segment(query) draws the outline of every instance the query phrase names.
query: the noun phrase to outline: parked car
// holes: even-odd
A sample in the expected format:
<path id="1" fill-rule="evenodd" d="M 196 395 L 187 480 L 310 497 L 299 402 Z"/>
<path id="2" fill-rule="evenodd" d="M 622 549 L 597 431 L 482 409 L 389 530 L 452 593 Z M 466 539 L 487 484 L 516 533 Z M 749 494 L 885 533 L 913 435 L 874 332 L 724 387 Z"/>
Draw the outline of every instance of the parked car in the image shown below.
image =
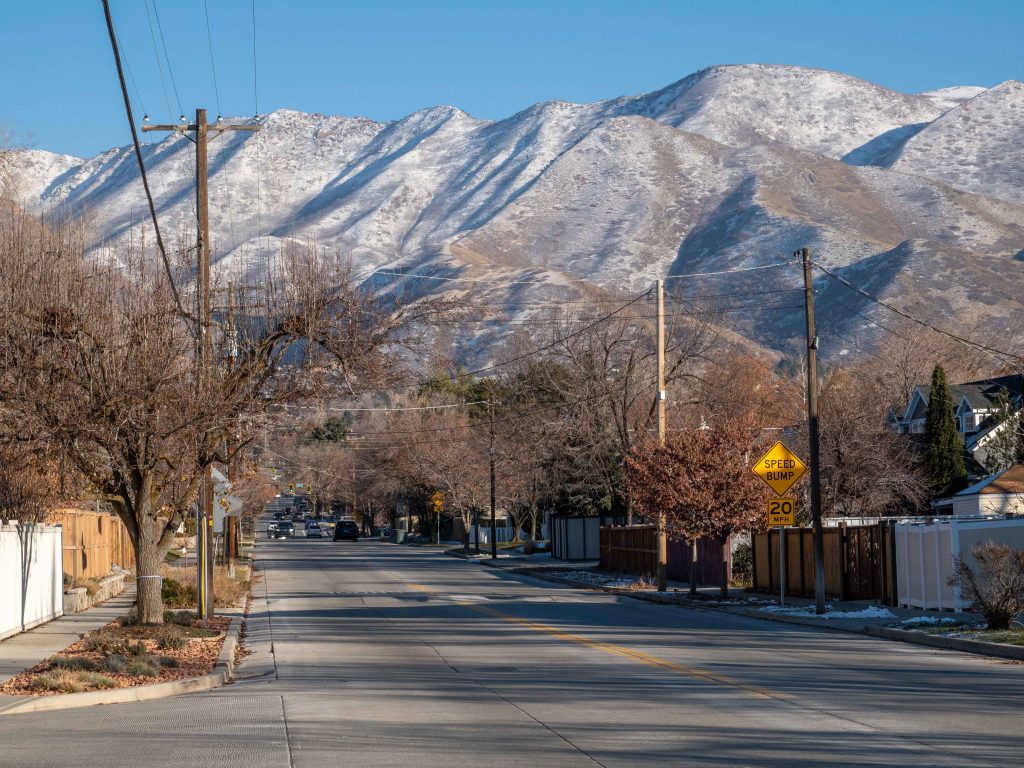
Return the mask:
<path id="1" fill-rule="evenodd" d="M 338 541 L 343 539 L 347 539 L 354 542 L 358 540 L 358 528 L 355 522 L 351 520 L 343 520 L 336 524 L 333 536 L 333 541 Z"/>
<path id="2" fill-rule="evenodd" d="M 282 521 L 277 526 L 276 530 L 270 535 L 272 539 L 287 539 L 294 538 L 295 534 L 295 531 L 293 523 L 289 521 Z"/>
<path id="3" fill-rule="evenodd" d="M 306 530 L 306 536 L 310 538 L 321 538 L 323 534 L 322 535 L 322 530 L 318 524 L 314 522 L 315 523 L 307 523 Z"/>

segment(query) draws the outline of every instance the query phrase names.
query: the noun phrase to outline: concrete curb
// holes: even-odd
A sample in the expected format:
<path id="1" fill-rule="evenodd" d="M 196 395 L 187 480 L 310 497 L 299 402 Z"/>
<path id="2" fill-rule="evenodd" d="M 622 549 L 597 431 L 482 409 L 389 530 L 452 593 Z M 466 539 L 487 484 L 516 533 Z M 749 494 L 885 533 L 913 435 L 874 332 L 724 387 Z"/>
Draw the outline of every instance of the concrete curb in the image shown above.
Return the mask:
<path id="1" fill-rule="evenodd" d="M 980 655 L 1024 661 L 1024 647 L 1015 645 L 933 635 L 927 633 L 880 626 L 869 626 L 864 629 L 864 633 L 871 636 L 923 645 L 945 650 L 965 652 Z"/>
<path id="2" fill-rule="evenodd" d="M 136 702 L 211 690 L 221 686 L 232 679 L 234 674 L 234 655 L 242 618 L 235 616 L 231 626 L 228 630 L 219 657 L 212 671 L 203 676 L 148 685 L 24 699 L 0 708 L 0 716 L 19 713 L 48 711 L 111 704 Z"/>

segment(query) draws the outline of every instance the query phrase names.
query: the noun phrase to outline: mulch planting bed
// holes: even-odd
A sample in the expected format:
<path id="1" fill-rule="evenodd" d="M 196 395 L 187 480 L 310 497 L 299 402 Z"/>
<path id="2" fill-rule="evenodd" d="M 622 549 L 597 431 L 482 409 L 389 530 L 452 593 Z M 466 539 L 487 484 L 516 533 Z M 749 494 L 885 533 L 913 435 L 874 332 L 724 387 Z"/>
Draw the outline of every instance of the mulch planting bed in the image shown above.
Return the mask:
<path id="1" fill-rule="evenodd" d="M 200 676 L 211 672 L 218 659 L 231 618 L 217 616 L 204 624 L 181 613 L 173 617 L 178 623 L 166 623 L 160 626 L 124 625 L 118 620 L 88 634 L 59 653 L 9 680 L 0 687 L 0 694 L 42 696 L 110 688 L 123 688 Z"/>

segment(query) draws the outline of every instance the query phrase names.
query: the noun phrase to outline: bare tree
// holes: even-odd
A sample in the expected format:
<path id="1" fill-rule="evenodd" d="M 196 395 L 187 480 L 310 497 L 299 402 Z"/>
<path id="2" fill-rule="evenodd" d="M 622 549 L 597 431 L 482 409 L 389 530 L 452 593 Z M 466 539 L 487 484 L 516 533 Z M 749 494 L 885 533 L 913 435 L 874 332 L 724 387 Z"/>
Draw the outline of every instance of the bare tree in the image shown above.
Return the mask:
<path id="1" fill-rule="evenodd" d="M 820 401 L 820 446 L 823 514 L 827 516 L 875 516 L 916 510 L 928 499 L 931 488 L 916 446 L 904 437 L 893 432 L 885 422 L 885 410 L 869 380 L 874 366 L 867 363 L 852 369 L 835 368 L 824 378 Z"/>
<path id="2" fill-rule="evenodd" d="M 388 351 L 414 339 L 412 326 L 437 310 L 426 303 L 407 307 L 393 297 L 375 297 L 355 287 L 345 265 L 313 248 L 283 254 L 275 275 L 231 305 L 223 323 L 212 328 L 218 364 L 206 370 L 196 369 L 196 321 L 178 309 L 160 272 L 151 275 L 140 252 L 121 253 L 119 261 L 86 261 L 80 228 L 70 225 L 54 227 L 11 211 L 0 220 L 0 408 L 15 418 L 6 423 L 9 431 L 36 435 L 50 446 L 63 446 L 68 458 L 104 498 L 113 502 L 136 548 L 140 620 L 149 623 L 163 622 L 158 568 L 189 505 L 196 496 L 204 468 L 215 462 L 227 463 L 251 439 L 244 416 L 262 413 L 276 403 L 307 396 L 333 386 L 368 386 L 391 369 Z"/>

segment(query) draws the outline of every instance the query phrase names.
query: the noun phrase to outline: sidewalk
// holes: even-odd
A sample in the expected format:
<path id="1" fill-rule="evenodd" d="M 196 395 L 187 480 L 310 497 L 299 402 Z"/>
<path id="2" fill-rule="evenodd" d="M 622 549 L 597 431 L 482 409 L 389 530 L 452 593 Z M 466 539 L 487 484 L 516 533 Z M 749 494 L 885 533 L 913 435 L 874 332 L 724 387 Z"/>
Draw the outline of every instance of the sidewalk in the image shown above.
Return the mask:
<path id="1" fill-rule="evenodd" d="M 28 631 L 0 641 L 0 684 L 62 650 L 81 638 L 82 634 L 99 628 L 127 612 L 135 602 L 135 588 L 133 583 L 119 595 L 84 612 L 66 615 Z M 0 708 L 15 697 L 0 696 Z"/>

